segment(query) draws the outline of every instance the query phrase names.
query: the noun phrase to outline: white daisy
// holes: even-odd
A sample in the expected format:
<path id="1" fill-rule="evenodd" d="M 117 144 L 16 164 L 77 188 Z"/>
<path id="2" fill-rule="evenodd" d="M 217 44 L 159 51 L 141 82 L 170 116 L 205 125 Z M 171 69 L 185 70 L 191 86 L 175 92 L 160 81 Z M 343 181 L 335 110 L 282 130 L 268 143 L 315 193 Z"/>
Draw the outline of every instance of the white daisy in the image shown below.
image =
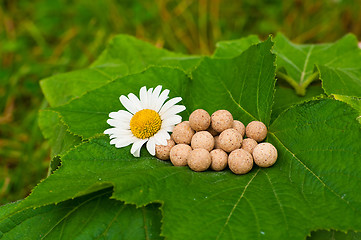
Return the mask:
<path id="1" fill-rule="evenodd" d="M 130 151 L 135 157 L 139 157 L 141 148 L 147 141 L 146 147 L 149 153 L 154 156 L 155 154 L 155 145 L 167 145 L 167 139 L 171 139 L 168 132 L 172 132 L 175 125 L 181 122 L 182 118 L 177 114 L 185 110 L 185 105 L 175 105 L 183 99 L 180 97 L 173 98 L 165 103 L 168 98 L 169 90 L 167 89 L 161 92 L 162 86 L 158 85 L 155 89 L 151 88 L 147 90 L 145 86 L 140 89 L 140 99 L 131 92 L 127 97 L 123 95 L 119 97 L 122 104 L 128 111 L 120 110 L 117 112 L 111 112 L 109 115 L 110 119 L 106 122 L 113 127 L 104 131 L 104 134 L 109 134 L 111 140 L 109 144 L 115 144 L 115 147 L 120 148 L 133 144 Z"/>

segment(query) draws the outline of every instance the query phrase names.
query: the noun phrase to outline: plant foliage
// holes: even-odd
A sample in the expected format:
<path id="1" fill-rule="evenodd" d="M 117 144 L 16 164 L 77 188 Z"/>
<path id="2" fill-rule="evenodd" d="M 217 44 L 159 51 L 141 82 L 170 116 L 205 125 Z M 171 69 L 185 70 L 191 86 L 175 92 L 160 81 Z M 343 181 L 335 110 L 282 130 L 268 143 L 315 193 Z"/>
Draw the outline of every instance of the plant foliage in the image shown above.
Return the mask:
<path id="1" fill-rule="evenodd" d="M 39 123 L 44 135 L 53 147 L 53 173 L 36 187 L 30 196 L 20 202 L 0 207 L 0 238 L 9 239 L 16 237 L 26 238 L 23 234 L 31 228 L 29 238 L 34 239 L 77 237 L 81 239 L 105 238 L 112 239 L 122 236 L 127 239 L 158 239 L 162 236 L 172 239 L 305 239 L 313 230 L 328 229 L 361 231 L 361 164 L 359 156 L 361 152 L 361 127 L 356 120 L 361 114 L 360 102 L 361 92 L 361 68 L 354 62 L 360 60 L 361 54 L 353 35 L 349 35 L 335 43 L 320 45 L 296 45 L 290 42 L 282 35 L 262 41 L 254 36 L 233 41 L 220 42 L 213 57 L 188 56 L 159 49 L 128 36 L 120 35 L 114 39 L 94 64 L 86 69 L 59 75 L 43 80 L 41 85 L 51 108 L 41 112 Z M 109 113 L 123 108 L 118 99 L 121 94 L 137 93 L 142 86 L 154 87 L 160 85 L 171 90 L 171 97 L 181 96 L 187 109 L 181 116 L 186 119 L 193 110 L 201 107 L 211 113 L 218 109 L 226 109 L 245 124 L 253 120 L 263 121 L 269 129 L 267 141 L 275 145 L 279 154 L 278 162 L 271 168 L 254 168 L 249 174 L 238 176 L 228 170 L 221 172 L 208 171 L 200 173 L 191 171 L 186 167 L 174 167 L 168 162 L 159 160 L 142 151 L 140 158 L 134 158 L 129 151 L 129 147 L 118 149 L 109 144 L 109 139 L 102 133 L 108 126 L 106 122 Z M 312 235 L 313 240 L 328 236 L 327 231 Z M 276 75 L 284 80 L 276 83 Z M 322 80 L 322 86 L 312 81 Z M 357 238 L 359 233 L 351 233 Z M 40 222 L 49 224 L 34 224 Z"/>

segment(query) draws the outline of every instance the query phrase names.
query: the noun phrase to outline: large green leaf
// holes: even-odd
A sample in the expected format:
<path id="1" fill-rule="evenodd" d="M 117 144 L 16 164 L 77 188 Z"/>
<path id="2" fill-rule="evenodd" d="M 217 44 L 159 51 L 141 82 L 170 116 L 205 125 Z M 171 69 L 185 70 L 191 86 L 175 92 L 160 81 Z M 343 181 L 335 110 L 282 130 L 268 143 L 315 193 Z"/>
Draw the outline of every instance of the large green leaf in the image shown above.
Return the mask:
<path id="1" fill-rule="evenodd" d="M 324 92 L 321 86 L 318 85 L 314 86 L 310 86 L 307 91 L 305 96 L 300 96 L 295 94 L 293 89 L 288 86 L 284 86 L 280 84 L 278 84 L 275 89 L 276 89 L 274 99 L 274 103 L 272 109 L 272 118 L 273 120 L 277 118 L 281 112 L 290 107 L 296 104 L 302 103 L 302 102 L 310 100 L 317 97 L 321 96 Z"/>
<path id="2" fill-rule="evenodd" d="M 318 231 L 312 232 L 310 237 L 307 238 L 307 240 L 361 240 L 361 233 L 359 232 L 350 231 L 346 233 L 345 232 L 330 230 L 332 231 L 321 230 L 323 231 Z"/>
<path id="3" fill-rule="evenodd" d="M 106 49 L 96 61 L 92 64 L 92 68 L 94 68 L 105 73 L 113 78 L 116 78 L 130 74 L 140 72 L 147 68 L 150 65 L 168 65 L 167 61 L 171 62 L 169 65 L 180 63 L 180 65 L 184 64 L 185 68 L 191 68 L 194 66 L 188 62 L 197 61 L 197 57 L 193 56 L 189 56 L 168 51 L 164 49 L 157 48 L 151 44 L 127 35 L 118 35 L 109 43 Z"/>
<path id="4" fill-rule="evenodd" d="M 121 104 L 119 100 L 120 95 L 126 95 L 131 92 L 132 92 L 138 95 L 139 90 L 142 86 L 155 87 L 159 84 L 163 85 L 164 88 L 173 89 L 170 93 L 170 97 L 181 96 L 185 99 L 187 98 L 187 89 L 190 80 L 182 70 L 166 67 L 152 67 L 141 73 L 127 76 L 116 80 L 104 86 L 86 94 L 82 98 L 77 99 L 66 105 L 55 108 L 55 110 L 60 112 L 65 123 L 69 126 L 69 130 L 73 133 L 87 138 L 103 133 L 109 126 L 106 121 L 110 112 L 118 111 L 120 109 L 125 109 Z"/>
<path id="5" fill-rule="evenodd" d="M 250 36 L 235 40 L 225 41 L 218 42 L 216 45 L 216 49 L 213 55 L 213 57 L 220 58 L 230 58 L 238 56 L 240 54 L 252 45 L 260 42 L 258 36 L 254 35 L 250 35 Z"/>
<path id="6" fill-rule="evenodd" d="M 59 113 L 49 110 L 43 110 L 39 112 L 38 119 L 39 126 L 45 138 L 48 139 L 51 146 L 51 158 L 56 157 L 54 156 L 62 155 L 68 151 L 68 150 L 81 142 L 81 138 L 72 134 L 67 131 L 67 127 L 63 124 L 60 118 Z"/>
<path id="7" fill-rule="evenodd" d="M 161 215 L 157 205 L 151 205 L 137 209 L 134 205 L 126 205 L 116 200 L 108 199 L 113 190 L 108 188 L 98 192 L 71 200 L 68 200 L 57 205 L 50 205 L 38 208 L 36 210 L 30 209 L 17 213 L 7 218 L 0 222 L 0 239 L 20 239 L 24 240 L 47 239 L 138 239 L 160 239 L 160 225 Z"/>
<path id="8" fill-rule="evenodd" d="M 361 51 L 358 47 L 357 42 L 357 38 L 352 34 L 347 35 L 335 43 L 321 44 L 316 45 L 312 44 L 300 45 L 292 43 L 283 34 L 278 34 L 275 40 L 275 46 L 274 50 L 277 55 L 277 66 L 279 70 L 278 75 L 288 81 L 296 90 L 299 95 L 304 95 L 307 87 L 312 81 L 318 78 L 318 71 L 316 65 L 319 69 L 324 88 L 327 94 L 335 93 L 352 96 L 361 96 L 361 67 L 359 63 L 361 60 Z"/>
<path id="9" fill-rule="evenodd" d="M 134 158 L 129 151 L 130 147 L 117 149 L 109 144 L 109 138 L 100 134 L 109 126 L 105 123 L 108 112 L 120 109 L 119 95 L 138 91 L 141 86 L 153 87 L 158 84 L 170 89 L 173 96 L 181 96 L 188 110 L 183 116 L 187 117 L 192 109 L 200 107 L 210 112 L 222 108 L 230 110 L 237 118 L 247 123 L 255 118 L 269 125 L 275 80 L 274 75 L 274 56 L 270 51 L 273 44 L 269 41 L 252 46 L 234 59 L 215 59 L 205 58 L 191 74 L 191 79 L 181 70 L 162 67 L 153 67 L 143 72 L 118 79 L 86 94 L 68 104 L 55 108 L 62 116 L 70 131 L 91 139 L 66 154 L 62 159 L 62 166 L 38 186 L 29 197 L 14 207 L 14 211 L 19 212 L 32 208 L 61 202 L 114 186 L 113 198 L 142 206 L 155 202 L 162 203 L 163 220 L 162 234 L 171 239 L 304 239 L 311 231 L 318 229 L 361 230 L 361 204 L 360 187 L 361 164 L 359 160 L 361 131 L 360 126 L 355 119 L 359 114 L 345 103 L 332 99 L 313 100 L 287 109 L 278 116 L 269 127 L 269 140 L 277 147 L 280 156 L 275 166 L 264 169 L 256 167 L 248 174 L 240 176 L 234 175 L 228 170 L 221 172 L 208 171 L 203 173 L 193 172 L 186 167 L 174 167 L 170 163 L 155 159 L 143 150 L 140 158 Z M 12 215 L 8 208 L 2 219 Z"/>
<path id="10" fill-rule="evenodd" d="M 193 69 L 200 62 L 202 58 L 198 56 L 189 56 L 182 54 L 174 53 L 163 49 L 157 48 L 149 43 L 144 42 L 128 35 L 117 35 L 110 43 L 98 59 L 94 62 L 90 68 L 85 69 L 62 74 L 55 75 L 41 81 L 41 86 L 45 96 L 50 105 L 54 107 L 64 104 L 75 98 L 77 98 L 89 91 L 97 88 L 117 78 L 144 71 L 148 67 L 152 65 L 157 65 L 178 67 L 187 72 Z"/>
<path id="11" fill-rule="evenodd" d="M 277 164 L 271 168 L 262 169 L 256 167 L 247 175 L 237 176 L 227 171 L 198 173 L 190 171 L 187 167 L 174 167 L 169 163 L 150 157 L 144 150 L 141 158 L 135 160 L 129 152 L 129 148 L 117 149 L 110 145 L 107 137 L 96 138 L 68 153 L 63 159 L 63 166 L 38 186 L 26 200 L 19 204 L 18 209 L 59 202 L 87 193 L 93 188 L 104 188 L 110 184 L 116 186 L 112 197 L 142 206 L 152 202 L 161 202 L 163 214 L 163 234 L 172 239 L 242 239 L 304 239 L 312 229 L 325 229 L 334 228 L 344 230 L 352 229 L 361 231 L 361 199 L 360 195 L 361 165 L 359 160 L 361 131 L 360 126 L 354 119 L 357 114 L 347 104 L 331 99 L 324 99 L 305 103 L 289 109 L 279 116 L 270 127 L 269 140 L 278 148 L 279 156 Z"/>
<path id="12" fill-rule="evenodd" d="M 352 231 L 344 232 L 332 230 L 319 230 L 311 232 L 311 235 L 307 237 L 307 240 L 360 240 L 361 238 L 361 233 Z"/>
<path id="13" fill-rule="evenodd" d="M 120 78 L 77 99 L 68 104 L 54 109 L 60 112 L 65 123 L 69 126 L 69 130 L 73 133 L 88 138 L 102 133 L 109 126 L 106 122 L 109 112 L 113 112 L 123 108 L 119 101 L 119 95 L 131 93 L 137 93 L 142 86 L 154 87 L 160 83 L 165 88 L 171 89 L 171 96 L 182 96 L 184 105 L 189 109 L 182 116 L 188 116 L 192 110 L 202 107 L 211 113 L 218 109 L 227 109 L 234 113 L 235 117 L 248 122 L 252 120 L 258 119 L 268 124 L 270 120 L 270 115 L 275 81 L 274 76 L 274 64 L 275 57 L 270 51 L 273 43 L 269 40 L 261 44 L 253 46 L 236 58 L 230 59 L 218 59 L 204 58 L 198 67 L 192 73 L 192 80 L 181 70 L 165 67 L 152 67 L 141 73 Z"/>
<path id="14" fill-rule="evenodd" d="M 361 123 L 361 98 L 347 96 L 341 95 L 334 94 L 336 95 L 333 95 L 335 99 L 342 101 L 348 104 L 358 111 L 359 114 L 358 115 L 356 119 Z"/>

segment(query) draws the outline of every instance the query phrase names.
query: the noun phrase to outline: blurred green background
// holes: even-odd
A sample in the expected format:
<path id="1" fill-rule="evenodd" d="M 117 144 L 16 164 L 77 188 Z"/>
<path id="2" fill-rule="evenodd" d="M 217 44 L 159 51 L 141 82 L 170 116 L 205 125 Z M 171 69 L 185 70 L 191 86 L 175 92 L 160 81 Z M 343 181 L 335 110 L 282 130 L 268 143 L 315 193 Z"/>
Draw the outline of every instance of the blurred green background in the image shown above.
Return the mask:
<path id="1" fill-rule="evenodd" d="M 354 33 L 361 40 L 361 0 L 264 0 L 233 1 L 209 0 L 185 0 L 181 1 L 167 0 L 150 1 L 146 0 L 104 0 L 100 1 L 78 0 L 0 0 L 0 154 L 0 205 L 12 201 L 25 197 L 42 178 L 46 177 L 49 160 L 49 145 L 43 138 L 37 125 L 37 111 L 46 105 L 39 86 L 39 80 L 52 75 L 85 67 L 95 59 L 114 35 L 121 33 L 127 33 L 154 44 L 174 51 L 195 54 L 211 54 L 217 41 L 234 39 L 257 33 L 261 38 L 265 38 L 271 33 L 281 31 L 292 40 L 299 43 L 335 41 L 348 32 Z"/>

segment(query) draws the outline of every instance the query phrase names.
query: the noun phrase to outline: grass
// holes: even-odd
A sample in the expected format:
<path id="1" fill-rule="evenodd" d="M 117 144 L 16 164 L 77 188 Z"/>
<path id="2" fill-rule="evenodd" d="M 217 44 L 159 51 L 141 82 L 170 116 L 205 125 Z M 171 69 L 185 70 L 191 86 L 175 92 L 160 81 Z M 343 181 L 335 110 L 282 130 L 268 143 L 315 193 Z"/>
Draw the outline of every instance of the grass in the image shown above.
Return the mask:
<path id="1" fill-rule="evenodd" d="M 127 33 L 152 43 L 159 47 L 163 47 L 179 52 L 198 54 L 211 54 L 217 41 L 233 39 L 256 33 L 265 39 L 270 33 L 282 31 L 295 42 L 320 42 L 333 41 L 351 31 L 361 39 L 361 6 L 358 0 L 290 0 L 256 0 L 252 1 L 186 0 L 181 1 L 167 0 L 148 1 L 114 0 L 93 1 L 83 0 L 48 0 L 3 0 L 0 4 L 0 184 L 0 204 L 24 198 L 39 181 L 46 176 L 49 159 L 49 145 L 43 138 L 37 125 L 37 110 L 47 106 L 39 86 L 39 80 L 48 76 L 85 67 L 97 57 L 111 38 L 118 33 Z"/>

